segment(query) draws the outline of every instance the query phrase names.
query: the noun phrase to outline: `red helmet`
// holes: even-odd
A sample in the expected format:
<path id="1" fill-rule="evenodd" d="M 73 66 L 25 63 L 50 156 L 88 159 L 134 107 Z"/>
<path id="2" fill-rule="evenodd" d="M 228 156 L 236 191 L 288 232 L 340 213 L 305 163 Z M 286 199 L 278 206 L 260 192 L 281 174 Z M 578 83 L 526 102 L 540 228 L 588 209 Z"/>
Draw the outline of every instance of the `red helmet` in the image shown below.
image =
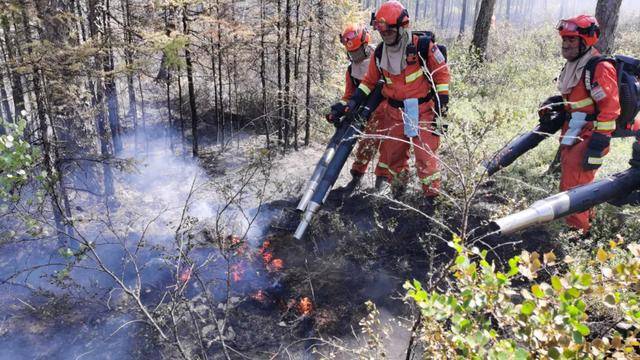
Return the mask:
<path id="1" fill-rule="evenodd" d="M 343 44 L 347 51 L 354 51 L 358 49 L 362 46 L 366 46 L 370 40 L 370 36 L 368 31 L 364 26 L 360 26 L 353 24 L 348 24 L 340 36 L 340 42 Z"/>
<path id="2" fill-rule="evenodd" d="M 407 27 L 409 24 L 409 14 L 405 7 L 398 1 L 393 0 L 382 4 L 375 15 L 372 12 L 372 18 L 371 25 L 377 30 L 381 32 L 385 31 L 391 27 L 399 28 L 402 27 Z"/>
<path id="3" fill-rule="evenodd" d="M 587 47 L 591 47 L 597 43 L 600 32 L 599 24 L 595 17 L 587 15 L 580 15 L 573 18 L 564 20 L 560 20 L 556 28 L 559 32 L 560 36 L 564 37 L 567 36 L 576 36 L 582 39 Z"/>

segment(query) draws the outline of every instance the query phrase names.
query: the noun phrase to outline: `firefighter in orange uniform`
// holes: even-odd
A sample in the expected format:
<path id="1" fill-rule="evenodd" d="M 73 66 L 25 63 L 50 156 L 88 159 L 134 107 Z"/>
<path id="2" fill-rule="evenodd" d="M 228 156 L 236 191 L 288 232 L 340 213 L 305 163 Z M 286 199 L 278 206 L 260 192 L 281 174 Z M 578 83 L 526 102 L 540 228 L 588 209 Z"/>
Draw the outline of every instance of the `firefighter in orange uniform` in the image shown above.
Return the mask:
<path id="1" fill-rule="evenodd" d="M 345 112 L 347 102 L 356 90 L 367 71 L 370 59 L 374 49 L 370 44 L 370 35 L 367 29 L 363 26 L 351 24 L 346 26 L 340 37 L 340 41 L 347 51 L 350 62 L 345 75 L 345 91 L 340 102 L 332 105 L 331 112 L 327 117 L 328 122 L 333 122 Z M 352 166 L 351 171 L 352 179 L 342 190 L 352 192 L 356 189 L 367 169 L 369 163 L 377 151 L 380 143 L 380 139 L 374 135 L 380 135 L 378 128 L 380 121 L 380 111 L 374 111 L 364 130 L 364 135 L 359 142 L 356 152 L 356 158 Z"/>
<path id="2" fill-rule="evenodd" d="M 564 191 L 593 181 L 596 173 L 609 149 L 610 137 L 616 126 L 616 120 L 620 114 L 616 68 L 609 61 L 599 61 L 600 53 L 593 47 L 598 40 L 599 28 L 597 20 L 593 16 L 581 15 L 570 19 L 560 21 L 557 28 L 562 39 L 562 55 L 567 61 L 558 79 L 558 89 L 563 97 L 557 99 L 563 103 L 568 116 L 563 125 L 560 141 L 561 171 L 560 190 Z M 593 209 L 579 213 L 573 214 L 564 219 L 570 227 L 587 234 L 591 226 L 590 221 L 593 215 Z M 589 61 L 597 61 L 592 78 L 585 81 L 585 68 L 590 67 Z"/>
<path id="3" fill-rule="evenodd" d="M 383 41 L 376 49 L 370 60 L 367 73 L 348 103 L 348 108 L 353 108 L 369 95 L 379 80 L 384 80 L 383 93 L 385 99 L 377 109 L 383 113 L 383 124 L 379 127 L 384 130 L 387 137 L 382 142 L 380 150 L 380 159 L 376 171 L 376 188 L 379 193 L 388 193 L 392 183 L 396 184 L 394 195 L 398 196 L 404 189 L 407 179 L 409 155 L 412 143 L 414 149 L 417 172 L 425 196 L 430 200 L 437 196 L 440 183 L 438 160 L 436 153 L 440 143 L 439 132 L 436 128 L 436 117 L 442 114 L 448 104 L 449 72 L 445 56 L 431 37 L 425 42 L 421 36 L 414 35 L 408 30 L 409 18 L 408 12 L 399 1 L 389 1 L 381 5 L 371 22 L 382 37 Z"/>

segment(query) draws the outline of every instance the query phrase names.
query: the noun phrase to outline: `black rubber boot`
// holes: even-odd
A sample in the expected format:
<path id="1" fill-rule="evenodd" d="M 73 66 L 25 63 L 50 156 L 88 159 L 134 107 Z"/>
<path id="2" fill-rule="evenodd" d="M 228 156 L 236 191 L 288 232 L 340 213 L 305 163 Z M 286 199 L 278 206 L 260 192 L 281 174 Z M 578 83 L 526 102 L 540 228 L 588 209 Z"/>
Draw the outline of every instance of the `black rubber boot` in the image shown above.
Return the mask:
<path id="1" fill-rule="evenodd" d="M 427 197 L 425 196 L 422 200 L 422 201 L 419 207 L 419 210 L 425 214 L 429 216 L 433 216 L 435 211 L 435 197 L 431 196 Z"/>
<path id="2" fill-rule="evenodd" d="M 640 168 L 640 139 L 633 144 L 632 149 L 633 149 L 632 154 L 632 158 L 629 162 L 631 166 L 636 168 Z"/>
<path id="3" fill-rule="evenodd" d="M 342 189 L 346 194 L 350 194 L 354 192 L 355 190 L 359 188 L 362 179 L 364 174 L 359 173 L 352 170 L 351 172 L 352 178 L 349 183 L 342 188 Z"/>
<path id="4" fill-rule="evenodd" d="M 391 194 L 392 192 L 391 185 L 385 177 L 381 176 L 377 176 L 376 178 L 374 195 L 375 194 L 379 196 L 387 196 Z"/>

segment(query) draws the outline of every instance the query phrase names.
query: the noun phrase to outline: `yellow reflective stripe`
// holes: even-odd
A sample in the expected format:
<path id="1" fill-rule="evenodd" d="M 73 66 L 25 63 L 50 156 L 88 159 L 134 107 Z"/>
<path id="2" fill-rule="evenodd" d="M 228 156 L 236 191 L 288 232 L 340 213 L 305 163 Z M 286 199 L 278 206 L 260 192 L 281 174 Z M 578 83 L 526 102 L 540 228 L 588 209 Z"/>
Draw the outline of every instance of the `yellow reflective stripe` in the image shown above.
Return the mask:
<path id="1" fill-rule="evenodd" d="M 421 178 L 421 183 L 425 185 L 429 185 L 434 181 L 439 180 L 441 176 L 440 173 L 441 172 L 437 172 L 433 174 L 422 179 Z"/>
<path id="2" fill-rule="evenodd" d="M 572 102 L 571 104 L 571 108 L 573 109 L 577 109 L 591 105 L 594 103 L 592 99 L 592 98 L 589 97 L 576 102 Z"/>
<path id="3" fill-rule="evenodd" d="M 436 91 L 439 92 L 448 91 L 449 89 L 449 84 L 439 84 L 437 85 L 436 86 Z"/>
<path id="4" fill-rule="evenodd" d="M 422 69 L 419 70 L 411 74 L 406 76 L 405 81 L 407 83 L 413 82 L 414 81 L 421 77 L 423 74 L 423 73 Z"/>
<path id="5" fill-rule="evenodd" d="M 380 162 L 379 161 L 378 166 L 381 168 L 385 169 L 395 177 L 397 176 L 397 172 L 394 172 L 387 164 Z"/>
<path id="6" fill-rule="evenodd" d="M 357 87 L 365 93 L 365 95 L 369 95 L 371 92 L 371 90 L 364 84 L 362 83 Z"/>
<path id="7" fill-rule="evenodd" d="M 616 122 L 614 121 L 598 121 L 596 122 L 595 123 L 595 128 L 596 130 L 605 131 L 612 131 L 616 129 Z"/>
<path id="8" fill-rule="evenodd" d="M 602 165 L 603 161 L 603 158 L 591 157 L 589 157 L 587 161 L 589 165 L 590 164 L 597 165 Z"/>
<path id="9" fill-rule="evenodd" d="M 392 82 L 391 78 L 389 78 L 385 76 L 385 82 L 388 84 L 392 84 Z"/>

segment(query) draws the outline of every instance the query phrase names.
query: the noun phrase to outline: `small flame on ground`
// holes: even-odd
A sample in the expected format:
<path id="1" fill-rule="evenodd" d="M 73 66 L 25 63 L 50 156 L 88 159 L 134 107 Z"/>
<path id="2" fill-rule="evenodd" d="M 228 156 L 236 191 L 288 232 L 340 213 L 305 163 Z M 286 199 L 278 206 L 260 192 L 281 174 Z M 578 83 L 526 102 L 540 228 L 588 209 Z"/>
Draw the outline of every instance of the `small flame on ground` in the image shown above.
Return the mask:
<path id="1" fill-rule="evenodd" d="M 282 270 L 284 266 L 283 260 L 278 258 L 274 258 L 272 250 L 270 249 L 271 243 L 269 239 L 266 239 L 263 243 L 259 250 L 263 260 L 269 272 L 276 272 Z"/>
<path id="2" fill-rule="evenodd" d="M 262 290 L 258 290 L 257 292 L 251 295 L 251 298 L 255 300 L 260 302 L 264 302 L 266 299 L 266 295 L 264 291 Z"/>
<path id="3" fill-rule="evenodd" d="M 310 315 L 313 310 L 313 303 L 310 298 L 306 297 L 302 297 L 297 305 L 298 311 L 301 315 Z"/>
<path id="4" fill-rule="evenodd" d="M 233 264 L 230 266 L 230 270 L 231 276 L 234 282 L 238 282 L 241 281 L 245 270 L 242 266 L 241 264 Z"/>
<path id="5" fill-rule="evenodd" d="M 247 248 L 247 246 L 246 242 L 244 242 L 242 238 L 236 235 L 230 235 L 228 236 L 227 236 L 226 240 L 229 245 L 228 246 L 236 249 L 238 255 L 242 255 L 246 252 Z"/>
<path id="6" fill-rule="evenodd" d="M 179 280 L 183 283 L 185 283 L 189 281 L 191 277 L 192 273 L 192 268 L 186 268 L 181 272 L 179 276 Z"/>
<path id="7" fill-rule="evenodd" d="M 276 258 L 277 259 L 273 259 L 267 266 L 267 269 L 271 272 L 276 272 L 282 270 L 283 266 L 284 266 L 283 261 L 282 259 Z"/>

